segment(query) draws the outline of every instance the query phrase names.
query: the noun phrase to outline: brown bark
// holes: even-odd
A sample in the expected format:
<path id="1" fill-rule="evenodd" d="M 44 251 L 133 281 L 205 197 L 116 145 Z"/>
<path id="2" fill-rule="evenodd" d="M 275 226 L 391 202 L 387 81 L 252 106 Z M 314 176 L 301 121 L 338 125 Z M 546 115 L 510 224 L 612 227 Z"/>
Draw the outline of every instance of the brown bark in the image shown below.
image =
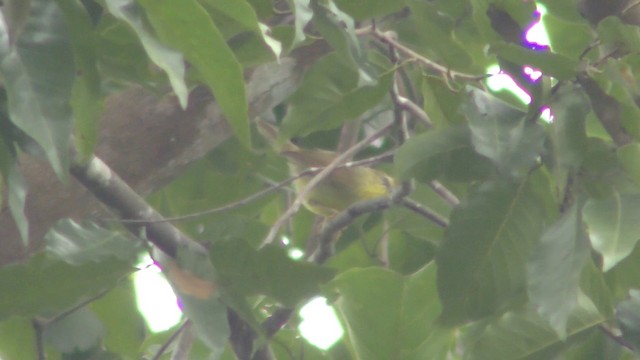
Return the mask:
<path id="1" fill-rule="evenodd" d="M 104 114 L 100 122 L 101 130 L 96 153 L 135 190 L 140 194 L 146 195 L 162 186 L 181 172 L 185 166 L 203 156 L 232 135 L 217 104 L 205 89 L 197 89 L 191 93 L 188 109 L 182 110 L 174 96 L 159 98 L 140 88 L 133 88 L 107 98 Z M 30 241 L 28 247 L 24 248 L 20 241 L 17 229 L 5 204 L 0 212 L 0 266 L 23 259 L 43 247 L 43 237 L 51 226 L 60 219 L 70 217 L 78 220 L 101 212 L 101 206 L 85 189 L 71 178 L 66 185 L 60 182 L 46 163 L 29 156 L 23 156 L 20 160 L 21 169 L 28 183 L 26 213 L 29 220 Z M 250 117 L 255 116 L 285 100 L 295 89 L 306 67 L 326 51 L 325 45 L 320 44 L 299 51 L 290 58 L 283 59 L 278 63 L 272 63 L 260 66 L 247 73 L 246 78 Z"/>

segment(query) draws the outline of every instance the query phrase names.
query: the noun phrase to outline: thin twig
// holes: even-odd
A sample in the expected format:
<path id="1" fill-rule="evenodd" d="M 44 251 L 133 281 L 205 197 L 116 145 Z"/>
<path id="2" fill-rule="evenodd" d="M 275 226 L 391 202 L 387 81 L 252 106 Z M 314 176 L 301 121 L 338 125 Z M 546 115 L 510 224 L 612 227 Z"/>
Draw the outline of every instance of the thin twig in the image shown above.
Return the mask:
<path id="1" fill-rule="evenodd" d="M 32 320 L 32 326 L 34 330 L 35 334 L 37 357 L 38 360 L 46 360 L 47 356 L 46 355 L 44 344 L 44 339 L 43 335 L 45 327 L 45 322 L 37 318 Z"/>
<path id="2" fill-rule="evenodd" d="M 300 178 L 317 174 L 323 169 L 321 168 L 309 168 L 280 182 L 275 183 L 264 189 L 247 197 L 231 203 L 215 208 L 180 216 L 170 217 L 166 217 L 154 221 L 131 219 L 101 219 L 107 221 L 119 222 L 127 224 L 161 222 L 168 222 L 190 220 L 215 213 L 233 210 L 240 207 L 245 206 L 267 195 L 288 185 L 294 181 Z M 379 155 L 355 161 L 351 161 L 339 166 L 338 168 L 351 168 L 363 166 L 368 166 L 390 160 L 393 156 L 393 150 Z"/>
<path id="3" fill-rule="evenodd" d="M 488 75 L 485 74 L 481 75 L 473 75 L 450 70 L 450 69 L 431 60 L 421 55 L 395 40 L 389 33 L 384 33 L 374 28 L 370 27 L 368 28 L 364 28 L 356 30 L 356 34 L 361 35 L 371 35 L 382 43 L 392 46 L 400 53 L 419 62 L 423 65 L 431 70 L 435 71 L 448 78 L 466 81 L 479 81 L 485 79 Z"/>
<path id="4" fill-rule="evenodd" d="M 367 213 L 376 212 L 389 208 L 401 200 L 404 196 L 408 195 L 408 191 L 403 187 L 393 191 L 390 196 L 363 201 L 353 204 L 336 216 L 329 222 L 325 226 L 317 236 L 316 241 L 319 245 L 317 253 L 309 256 L 317 263 L 322 265 L 331 255 L 331 241 L 336 233 L 337 233 L 353 222 L 357 218 L 362 215 Z"/>
<path id="5" fill-rule="evenodd" d="M 187 329 L 190 325 L 190 321 L 186 320 L 180 326 L 177 330 L 170 335 L 170 336 L 162 345 L 158 350 L 151 360 L 159 360 L 161 357 L 167 350 L 172 343 L 176 340 L 180 333 Z"/>
<path id="6" fill-rule="evenodd" d="M 303 202 L 313 188 L 333 171 L 339 167 L 345 160 L 350 158 L 355 154 L 386 133 L 394 124 L 390 124 L 383 127 L 358 143 L 338 156 L 329 164 L 325 167 L 308 182 L 305 187 L 300 190 L 296 198 L 284 214 L 275 222 L 261 246 L 262 247 L 273 242 L 279 230 L 285 223 L 292 216 L 299 210 Z"/>
<path id="7" fill-rule="evenodd" d="M 437 180 L 432 180 L 429 184 L 432 189 L 438 195 L 444 200 L 452 206 L 456 206 L 459 205 L 460 201 L 457 196 Z"/>
<path id="8" fill-rule="evenodd" d="M 432 210 L 421 204 L 413 200 L 406 198 L 402 199 L 402 204 L 407 208 L 421 215 L 431 221 L 435 224 L 445 229 L 448 225 L 448 222 L 446 218 Z"/>
<path id="9" fill-rule="evenodd" d="M 184 329 L 180 333 L 177 340 L 177 344 L 176 348 L 171 357 L 171 360 L 185 360 L 189 358 L 189 353 L 193 345 L 195 337 L 195 333 L 191 330 L 192 326 L 192 322 L 186 322 L 184 325 Z"/>
<path id="10" fill-rule="evenodd" d="M 413 115 L 416 119 L 420 121 L 429 129 L 434 128 L 434 125 L 430 118 L 427 114 L 422 108 L 412 101 L 407 98 L 400 96 L 398 96 L 397 100 L 397 104 L 401 109 L 406 111 Z"/>

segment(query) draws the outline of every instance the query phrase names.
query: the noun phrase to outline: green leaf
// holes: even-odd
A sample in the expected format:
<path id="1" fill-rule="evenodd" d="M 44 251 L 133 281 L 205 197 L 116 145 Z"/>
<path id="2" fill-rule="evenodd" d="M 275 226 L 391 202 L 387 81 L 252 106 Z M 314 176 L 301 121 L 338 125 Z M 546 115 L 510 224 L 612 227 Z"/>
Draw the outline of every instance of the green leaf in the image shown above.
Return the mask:
<path id="1" fill-rule="evenodd" d="M 315 131 L 332 129 L 338 127 L 348 120 L 352 120 L 379 103 L 388 92 L 391 86 L 392 74 L 387 72 L 382 73 L 375 86 L 358 86 L 358 73 L 336 53 L 332 53 L 317 61 L 306 74 L 299 88 L 291 97 L 289 110 L 283 121 L 280 136 L 286 137 L 305 136 Z"/>
<path id="2" fill-rule="evenodd" d="M 544 130 L 541 125 L 526 120 L 523 113 L 511 107 L 497 98 L 485 92 L 475 90 L 471 91 L 471 101 L 463 106 L 462 111 L 468 119 L 471 132 L 471 139 L 476 152 L 489 158 L 504 175 L 514 175 L 533 166 L 542 150 L 545 137 Z"/>
<path id="3" fill-rule="evenodd" d="M 149 58 L 144 47 L 135 32 L 126 24 L 117 20 L 113 17 L 104 17 L 97 28 L 98 34 L 97 54 L 100 70 L 106 81 L 107 80 L 129 83 L 148 83 L 152 74 L 150 70 L 152 66 Z"/>
<path id="4" fill-rule="evenodd" d="M 444 323 L 458 324 L 470 318 L 476 318 L 494 314 L 508 303 L 523 300 L 525 288 L 525 267 L 531 247 L 537 242 L 549 218 L 553 213 L 553 197 L 547 181 L 542 174 L 535 173 L 517 183 L 504 180 L 488 182 L 471 189 L 468 195 L 452 213 L 449 226 L 445 232 L 444 241 L 435 259 L 438 266 L 438 287 L 444 308 L 443 319 Z"/>
<path id="5" fill-rule="evenodd" d="M 350 16 L 339 9 L 332 0 L 321 2 L 317 2 L 314 11 L 314 25 L 324 38 L 336 51 L 350 66 L 357 70 L 358 78 L 358 86 L 376 86 L 375 72 L 369 63 L 366 52 L 356 34 L 354 21 Z"/>
<path id="6" fill-rule="evenodd" d="M 605 199 L 590 199 L 585 205 L 583 212 L 584 220 L 588 227 L 592 247 L 603 256 L 603 270 L 608 271 L 631 253 L 640 237 L 640 223 L 637 217 L 640 212 L 640 195 L 624 195 L 614 191 L 612 196 Z"/>
<path id="7" fill-rule="evenodd" d="M 319 293 L 319 286 L 333 277 L 333 270 L 302 262 L 293 261 L 283 249 L 277 246 L 267 246 L 260 250 L 255 250 L 244 241 L 236 238 L 226 241 L 217 242 L 212 245 L 210 251 L 211 260 L 215 266 L 223 286 L 231 292 L 247 296 L 260 294 L 272 297 L 285 306 L 292 307 L 309 298 Z"/>
<path id="8" fill-rule="evenodd" d="M 395 173 L 399 178 L 405 179 L 414 177 L 422 181 L 429 181 L 444 176 L 448 178 L 459 180 L 485 176 L 491 171 L 489 161 L 474 151 L 469 130 L 466 126 L 455 126 L 430 131 L 411 138 L 399 148 L 394 159 Z"/>
<path id="9" fill-rule="evenodd" d="M 615 16 L 608 16 L 598 23 L 596 30 L 598 34 L 598 39 L 604 44 L 610 44 L 615 46 L 626 52 L 635 52 L 640 51 L 640 31 L 637 26 L 623 23 L 622 20 Z"/>
<path id="10" fill-rule="evenodd" d="M 563 87 L 552 97 L 550 107 L 553 112 L 554 119 L 553 124 L 553 132 L 554 154 L 559 164 L 565 167 L 575 167 L 580 165 L 585 155 L 587 148 L 586 123 L 586 118 L 591 109 L 589 101 L 580 88 L 576 87 Z"/>
<path id="11" fill-rule="evenodd" d="M 36 337 L 35 330 L 31 321 L 23 318 L 13 317 L 8 320 L 0 322 L 0 356 L 4 360 L 38 359 L 36 346 L 33 345 L 36 343 Z"/>
<path id="12" fill-rule="evenodd" d="M 546 75 L 554 77 L 559 80 L 573 80 L 576 76 L 578 68 L 578 60 L 559 54 L 548 52 L 544 52 L 527 49 L 515 44 L 501 43 L 496 43 L 491 45 L 491 52 L 507 60 L 523 65 L 528 65 L 538 69 Z"/>
<path id="13" fill-rule="evenodd" d="M 334 0 L 338 7 L 350 15 L 356 20 L 362 20 L 385 16 L 401 10 L 406 5 L 407 1 L 405 0 L 390 1 L 386 0 Z"/>
<path id="14" fill-rule="evenodd" d="M 101 322 L 97 317 L 90 309 L 83 307 L 68 314 L 50 324 L 47 324 L 43 335 L 45 340 L 61 353 L 67 355 L 87 352 L 95 349 L 101 344 L 101 340 L 104 335 L 104 329 Z"/>
<path id="15" fill-rule="evenodd" d="M 64 219 L 55 224 L 48 232 L 45 236 L 45 240 L 48 252 L 55 255 L 62 260 L 72 265 L 81 265 L 91 262 L 96 262 L 103 261 L 114 257 L 131 263 L 135 262 L 137 255 L 141 248 L 140 243 L 119 231 L 109 230 L 100 227 L 93 223 L 79 224 L 70 219 Z"/>
<path id="16" fill-rule="evenodd" d="M 435 322 L 440 311 L 440 307 L 435 286 L 435 266 L 429 265 L 414 274 L 406 277 L 392 271 L 380 268 L 369 268 L 349 270 L 335 278 L 331 284 L 340 296 L 335 303 L 344 321 L 358 359 L 431 359 L 444 358 L 435 355 L 442 352 L 442 341 L 433 341 L 445 333 L 452 335 L 449 331 L 436 326 Z"/>
<path id="17" fill-rule="evenodd" d="M 527 267 L 527 274 L 528 292 L 531 303 L 537 308 L 540 315 L 546 319 L 560 338 L 565 339 L 567 322 L 577 303 L 581 273 L 590 252 L 588 237 L 585 231 L 579 206 L 574 205 L 557 221 L 544 231 L 539 242 L 534 248 Z"/>
<path id="18" fill-rule="evenodd" d="M 616 308 L 616 318 L 622 331 L 623 338 L 630 344 L 631 344 L 636 352 L 640 351 L 640 291 L 636 290 L 630 290 L 628 299 L 618 304 Z"/>
<path id="19" fill-rule="evenodd" d="M 637 161 L 640 157 L 640 144 L 635 142 L 618 148 L 617 153 L 618 158 L 621 164 L 625 171 L 633 180 L 636 184 L 640 185 L 640 162 Z"/>
<path id="20" fill-rule="evenodd" d="M 63 15 L 55 2 L 43 0 L 32 0 L 31 5 L 31 14 L 14 47 L 8 43 L 9 36 L 4 32 L 0 46 L 0 70 L 7 90 L 9 113 L 12 122 L 37 142 L 41 146 L 58 177 L 66 178 L 65 170 L 68 164 L 68 143 L 72 125 L 72 117 L 69 104 L 75 72 L 73 55 L 69 42 L 67 28 Z"/>
<path id="21" fill-rule="evenodd" d="M 96 34 L 91 23 L 91 19 L 82 4 L 77 0 L 56 0 L 63 12 L 67 21 L 71 43 L 74 51 L 76 68 L 76 78 L 73 85 L 71 103 L 74 115 L 75 141 L 77 150 L 82 156 L 87 157 L 92 154 L 97 142 L 98 131 L 97 126 L 98 118 L 102 111 L 103 104 L 100 89 L 101 81 L 97 66 Z"/>
<path id="22" fill-rule="evenodd" d="M 254 9 L 249 3 L 244 0 L 233 1 L 231 2 L 223 0 L 201 0 L 200 2 L 205 6 L 210 6 L 232 19 L 241 24 L 263 40 L 263 43 L 267 45 L 278 59 L 281 54 L 282 47 L 279 41 L 276 40 L 269 35 L 271 31 L 265 24 L 261 24 Z"/>
<path id="23" fill-rule="evenodd" d="M 101 262 L 90 262 L 78 267 L 59 260 L 47 258 L 42 253 L 33 257 L 26 263 L 6 266 L 0 270 L 0 289 L 11 289 L 0 292 L 0 321 L 11 315 L 30 316 L 48 316 L 71 307 L 94 296 L 111 287 L 120 279 L 132 271 L 129 263 L 111 258 Z"/>
<path id="24" fill-rule="evenodd" d="M 552 14 L 545 14 L 542 20 L 548 35 L 553 52 L 566 56 L 572 59 L 579 58 L 594 40 L 592 30 L 587 22 L 570 22 L 563 19 Z M 571 33 L 571 37 L 566 35 Z"/>
<path id="25" fill-rule="evenodd" d="M 216 298 L 211 298 L 204 300 L 196 298 L 186 295 L 180 297 L 184 313 L 191 321 L 198 336 L 213 352 L 211 359 L 217 359 L 223 351 L 228 342 L 230 332 L 228 323 L 226 306 Z"/>
<path id="26" fill-rule="evenodd" d="M 141 4 L 144 8 L 150 21 L 162 40 L 169 45 L 182 52 L 187 60 L 195 67 L 205 84 L 212 90 L 219 105 L 239 140 L 247 147 L 251 145 L 247 102 L 242 68 L 217 28 L 201 5 L 195 0 L 177 2 L 170 0 L 140 0 Z"/>
<path id="27" fill-rule="evenodd" d="M 178 98 L 182 107 L 186 109 L 188 98 L 188 90 L 184 79 L 185 75 L 185 66 L 183 55 L 177 51 L 166 46 L 159 41 L 147 24 L 140 6 L 134 0 L 108 0 L 105 2 L 109 12 L 122 21 L 128 24 L 135 32 L 151 60 L 167 74 L 173 90 L 175 94 Z"/>
<path id="28" fill-rule="evenodd" d="M 466 354 L 465 359 L 472 360 L 516 359 L 539 360 L 554 359 L 566 345 L 542 317 L 531 306 L 524 309 L 508 312 L 500 316 L 473 324 L 464 330 L 462 342 Z M 580 333 L 604 323 L 607 319 L 599 313 L 593 304 L 582 294 L 578 299 L 578 305 L 569 318 L 567 333 L 569 337 L 574 336 L 579 337 Z"/>

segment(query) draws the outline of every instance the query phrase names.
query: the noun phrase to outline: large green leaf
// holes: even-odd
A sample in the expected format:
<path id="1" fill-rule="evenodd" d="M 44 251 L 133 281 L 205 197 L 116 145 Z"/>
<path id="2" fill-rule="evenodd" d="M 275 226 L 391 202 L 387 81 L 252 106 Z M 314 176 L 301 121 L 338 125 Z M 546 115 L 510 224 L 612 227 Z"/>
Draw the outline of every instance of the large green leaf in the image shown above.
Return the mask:
<path id="1" fill-rule="evenodd" d="M 73 55 L 69 42 L 67 28 L 64 17 L 55 2 L 43 0 L 32 0 L 31 5 L 31 14 L 15 44 L 9 44 L 9 35 L 3 27 L 0 45 L 0 69 L 7 92 L 9 113 L 12 122 L 40 145 L 57 175 L 61 178 L 66 177 L 66 169 L 68 162 L 68 145 L 72 124 L 71 109 L 69 105 L 75 73 Z"/>
<path id="2" fill-rule="evenodd" d="M 335 1 L 339 8 L 350 14 L 355 20 L 363 20 L 381 16 L 385 16 L 391 13 L 401 10 L 405 5 L 407 1 L 405 0 L 392 1 L 384 0 L 335 0 Z"/>
<path id="3" fill-rule="evenodd" d="M 568 320 L 577 303 L 581 273 L 590 252 L 588 238 L 582 221 L 581 210 L 580 206 L 574 205 L 557 221 L 544 231 L 539 243 L 534 247 L 527 268 L 527 274 L 528 292 L 531 303 L 536 306 L 540 315 L 548 321 L 551 326 L 562 339 L 566 338 L 566 328 Z"/>
<path id="4" fill-rule="evenodd" d="M 317 61 L 307 73 L 296 93 L 291 97 L 289 110 L 282 123 L 281 136 L 285 137 L 304 136 L 319 130 L 328 130 L 338 127 L 348 120 L 351 120 L 378 104 L 387 93 L 391 85 L 392 73 L 382 73 L 378 79 L 377 84 L 372 86 L 358 86 L 358 80 L 359 76 L 357 71 L 338 54 L 333 53 Z"/>
<path id="5" fill-rule="evenodd" d="M 494 314 L 507 304 L 524 299 L 525 283 L 525 267 L 531 247 L 537 242 L 549 217 L 553 216 L 552 195 L 546 178 L 541 173 L 535 173 L 517 183 L 504 180 L 487 182 L 472 189 L 464 200 L 452 213 L 449 226 L 446 230 L 443 244 L 435 259 L 438 265 L 438 287 L 444 308 L 443 322 L 457 324 L 470 318 L 476 318 Z"/>
<path id="6" fill-rule="evenodd" d="M 150 29 L 138 4 L 132 0 L 106 0 L 107 9 L 117 18 L 128 24 L 135 32 L 151 60 L 159 67 L 164 70 L 168 77 L 174 92 L 180 101 L 181 105 L 184 109 L 187 105 L 188 91 L 185 81 L 185 64 L 182 54 L 162 44 L 155 36 L 152 29 Z"/>
<path id="7" fill-rule="evenodd" d="M 491 165 L 485 158 L 474 151 L 471 141 L 471 133 L 466 126 L 461 125 L 429 131 L 411 138 L 398 149 L 394 160 L 395 172 L 399 178 L 405 178 L 415 177 L 422 181 L 429 181 L 443 176 L 455 180 L 464 180 L 486 176 L 491 170 Z"/>
<path id="8" fill-rule="evenodd" d="M 219 105 L 236 135 L 245 146 L 250 147 L 250 137 L 248 113 L 248 107 L 244 83 L 242 68 L 216 26 L 201 5 L 195 0 L 177 2 L 170 0 L 141 0 L 140 3 L 144 8 L 149 19 L 160 38 L 173 48 L 178 49 L 191 64 L 196 68 L 204 83 L 212 90 Z"/>
<path id="9" fill-rule="evenodd" d="M 575 59 L 582 55 L 584 51 L 588 48 L 593 40 L 593 34 L 591 29 L 586 22 L 569 22 L 553 14 L 546 14 L 542 19 L 550 41 L 552 50 L 557 53 Z M 571 36 L 567 36 L 570 32 Z"/>
<path id="10" fill-rule="evenodd" d="M 110 258 L 100 262 L 89 262 L 81 266 L 74 266 L 60 260 L 48 258 L 42 253 L 33 257 L 26 263 L 7 266 L 0 270 L 0 289 L 4 289 L 0 294 L 0 320 L 5 319 L 11 315 L 32 316 L 48 316 L 69 308 L 111 287 L 120 279 L 125 276 L 133 270 L 130 264 L 116 259 Z"/>
<path id="11" fill-rule="evenodd" d="M 435 268 L 432 263 L 412 275 L 406 277 L 394 272 L 380 268 L 369 268 L 349 270 L 336 278 L 330 285 L 340 294 L 336 305 L 343 318 L 358 359 L 406 359 L 445 359 L 447 342 L 442 334 L 447 333 L 451 336 L 450 330 L 441 329 L 435 323 L 440 307 L 435 286 Z"/>
<path id="12" fill-rule="evenodd" d="M 73 265 L 81 265 L 91 262 L 101 261 L 113 257 L 132 263 L 136 260 L 138 252 L 140 251 L 140 243 L 119 231 L 109 230 L 100 227 L 92 223 L 83 224 L 79 224 L 70 219 L 61 220 L 52 227 L 45 236 L 45 240 L 47 247 L 47 251 L 54 254 L 62 260 Z"/>
<path id="13" fill-rule="evenodd" d="M 286 306 L 295 306 L 301 301 L 316 295 L 319 291 L 319 285 L 331 279 L 333 275 L 333 270 L 302 262 L 293 261 L 282 248 L 275 246 L 267 246 L 260 250 L 256 250 L 243 240 L 237 238 L 224 241 L 215 242 L 211 247 L 210 254 L 212 261 L 215 266 L 222 285 L 231 292 L 244 295 L 255 295 L 260 294 L 269 296 Z"/>
<path id="14" fill-rule="evenodd" d="M 640 195 L 627 195 L 614 192 L 612 196 L 605 199 L 592 199 L 587 202 L 583 210 L 584 220 L 588 227 L 591 243 L 594 249 L 603 256 L 603 270 L 608 271 L 631 253 L 640 237 L 640 221 L 637 220 L 640 213 Z"/>
<path id="15" fill-rule="evenodd" d="M 463 345 L 465 352 L 464 359 L 473 360 L 515 359 L 538 360 L 544 360 L 553 359 L 566 344 L 537 312 L 531 306 L 526 308 L 506 313 L 500 316 L 473 324 L 464 330 Z M 578 299 L 578 305 L 572 313 L 568 324 L 567 333 L 569 337 L 576 336 L 603 323 L 606 319 L 585 296 L 581 295 Z"/>
<path id="16" fill-rule="evenodd" d="M 541 152 L 545 138 L 544 130 L 541 125 L 526 120 L 523 113 L 511 107 L 497 98 L 485 92 L 472 89 L 471 94 L 471 100 L 463 106 L 462 111 L 468 118 L 471 131 L 471 139 L 476 151 L 490 159 L 503 175 L 513 175 L 527 170 L 536 163 L 538 157 Z"/>

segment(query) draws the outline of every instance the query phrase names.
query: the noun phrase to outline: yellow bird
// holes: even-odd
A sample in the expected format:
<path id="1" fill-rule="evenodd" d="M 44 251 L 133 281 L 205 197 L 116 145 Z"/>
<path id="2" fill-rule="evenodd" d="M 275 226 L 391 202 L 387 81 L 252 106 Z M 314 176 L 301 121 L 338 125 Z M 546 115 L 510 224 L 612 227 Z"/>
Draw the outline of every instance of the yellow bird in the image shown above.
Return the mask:
<path id="1" fill-rule="evenodd" d="M 313 188 L 303 200 L 304 207 L 319 215 L 332 216 L 344 210 L 351 205 L 357 202 L 389 195 L 395 186 L 395 180 L 384 172 L 367 167 L 342 167 L 334 170 L 324 179 Z M 339 154 L 331 151 L 303 149 L 288 141 L 281 144 L 277 143 L 278 133 L 277 128 L 263 120 L 256 119 L 258 131 L 275 147 L 278 152 L 287 158 L 291 175 L 296 175 L 309 168 L 322 168 L 330 164 Z M 309 174 L 294 181 L 294 187 L 297 192 L 301 191 L 314 176 Z"/>

